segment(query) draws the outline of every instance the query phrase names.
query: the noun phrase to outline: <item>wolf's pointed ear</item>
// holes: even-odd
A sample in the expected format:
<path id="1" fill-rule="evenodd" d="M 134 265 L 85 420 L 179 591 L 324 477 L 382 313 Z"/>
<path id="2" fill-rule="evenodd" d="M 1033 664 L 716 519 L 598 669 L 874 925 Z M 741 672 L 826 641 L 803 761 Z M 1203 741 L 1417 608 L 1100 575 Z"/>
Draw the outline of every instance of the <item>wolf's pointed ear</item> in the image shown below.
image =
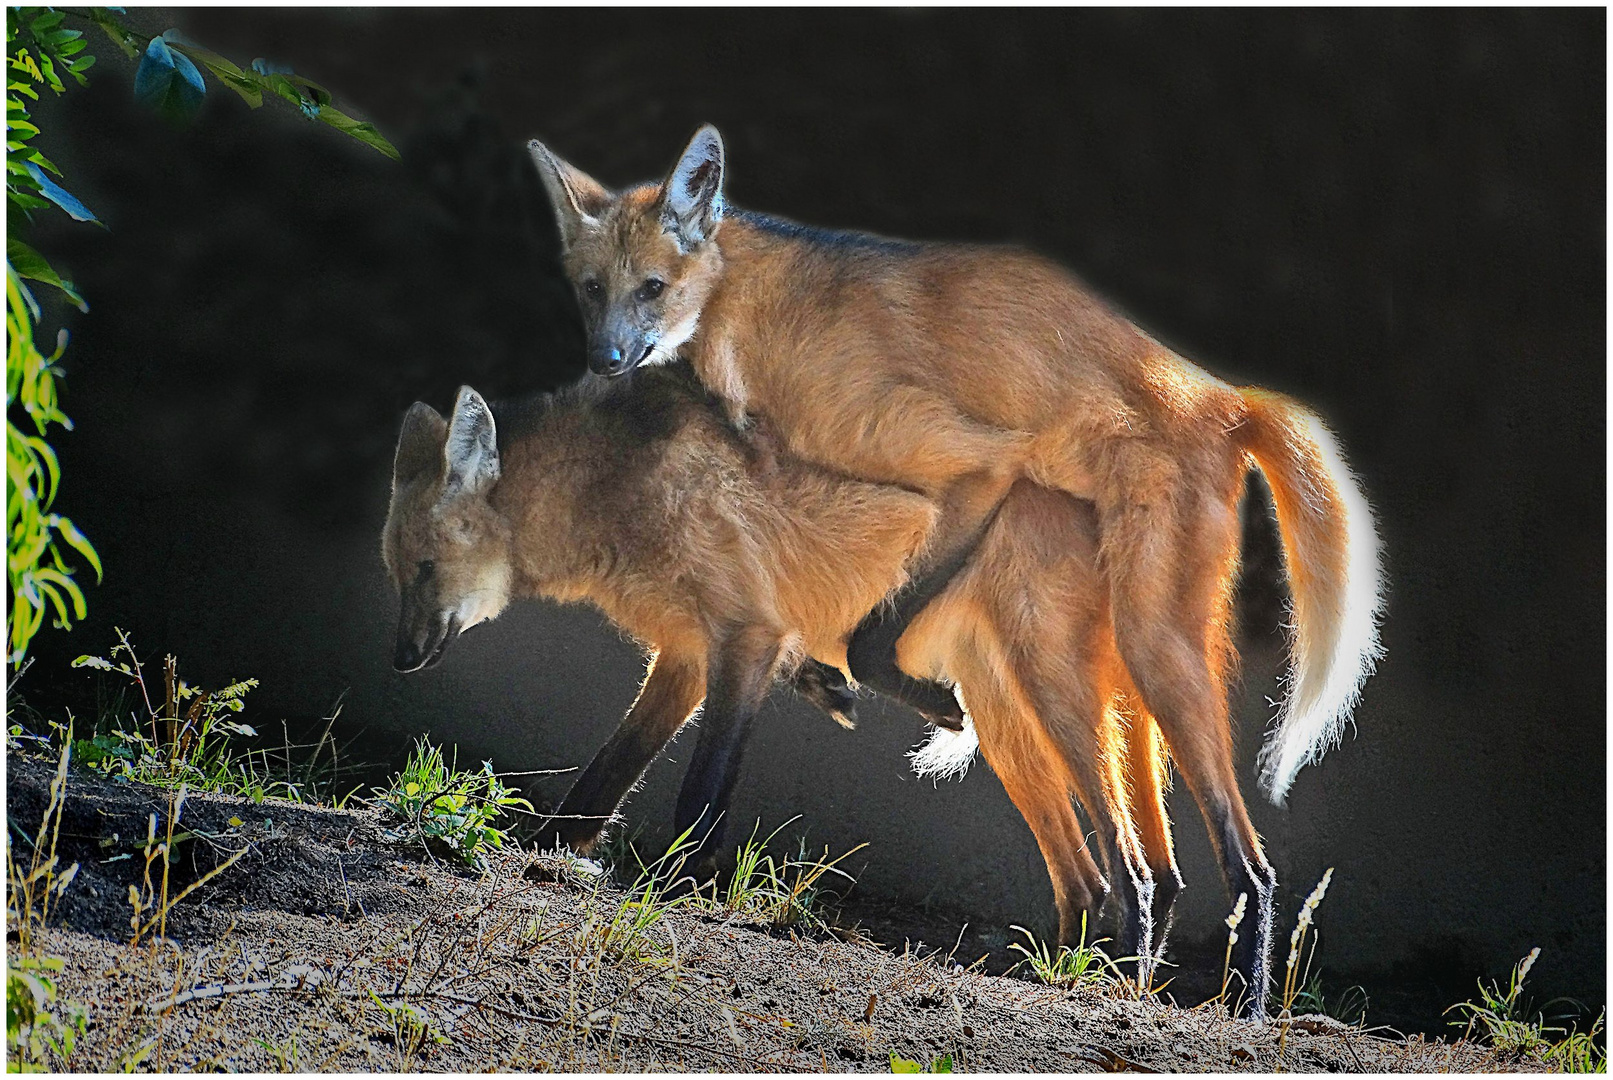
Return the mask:
<path id="1" fill-rule="evenodd" d="M 434 409 L 422 402 L 415 402 L 406 413 L 395 454 L 393 480 L 394 490 L 436 467 L 440 460 L 448 424 Z"/>
<path id="2" fill-rule="evenodd" d="M 538 140 L 531 140 L 528 147 L 550 197 L 560 229 L 563 248 L 569 248 L 581 230 L 595 225 L 611 198 L 609 191 L 586 174 L 560 159 Z"/>
<path id="3" fill-rule="evenodd" d="M 723 215 L 724 148 L 720 134 L 714 126 L 707 124 L 697 131 L 663 185 L 661 220 L 667 231 L 673 234 L 685 250 L 698 246 L 713 234 Z"/>
<path id="4" fill-rule="evenodd" d="M 460 390 L 442 449 L 446 470 L 443 500 L 481 492 L 499 478 L 500 466 L 493 415 L 485 401 L 473 388 L 464 385 Z"/>

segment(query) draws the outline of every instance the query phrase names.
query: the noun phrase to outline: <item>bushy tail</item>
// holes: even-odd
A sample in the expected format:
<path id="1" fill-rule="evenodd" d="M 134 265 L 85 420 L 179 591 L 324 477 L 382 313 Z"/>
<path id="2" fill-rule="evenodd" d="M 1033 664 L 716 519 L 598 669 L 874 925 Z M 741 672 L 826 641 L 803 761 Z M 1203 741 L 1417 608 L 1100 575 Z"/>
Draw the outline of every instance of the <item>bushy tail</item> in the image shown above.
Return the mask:
<path id="1" fill-rule="evenodd" d="M 1292 596 L 1291 663 L 1288 692 L 1274 729 L 1261 753 L 1262 784 L 1274 802 L 1280 804 L 1299 769 L 1316 760 L 1337 741 L 1381 652 L 1376 627 L 1384 604 L 1380 548 L 1369 506 L 1336 441 L 1317 416 L 1291 400 L 1263 390 L 1244 389 L 1250 415 L 1236 435 L 1264 474 L 1273 494 Z"/>
<path id="2" fill-rule="evenodd" d="M 940 727 L 932 728 L 925 743 L 908 754 L 912 769 L 918 777 L 938 780 L 961 779 L 973 762 L 978 748 L 978 740 L 972 721 L 966 717 L 962 732 L 956 732 Z"/>
<path id="3" fill-rule="evenodd" d="M 913 770 L 919 777 L 937 780 L 962 779 L 974 760 L 979 744 L 972 717 L 968 711 L 966 698 L 959 687 L 959 697 L 965 711 L 962 732 L 956 732 L 940 727 L 932 727 L 925 744 L 907 754 Z"/>

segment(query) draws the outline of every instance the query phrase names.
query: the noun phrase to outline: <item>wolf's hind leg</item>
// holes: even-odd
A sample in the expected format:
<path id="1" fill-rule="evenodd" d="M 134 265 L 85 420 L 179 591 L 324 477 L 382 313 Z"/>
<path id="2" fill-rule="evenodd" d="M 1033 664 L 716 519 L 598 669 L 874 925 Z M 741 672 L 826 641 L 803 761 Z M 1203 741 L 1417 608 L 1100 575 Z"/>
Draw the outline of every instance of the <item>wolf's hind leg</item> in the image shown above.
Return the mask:
<path id="1" fill-rule="evenodd" d="M 854 728 L 857 722 L 856 695 L 841 671 L 809 657 L 803 661 L 790 680 L 795 693 L 830 716 L 843 727 Z"/>
<path id="2" fill-rule="evenodd" d="M 897 664 L 897 643 L 919 613 L 949 585 L 958 572 L 970 562 L 1013 483 L 1013 476 L 995 471 L 973 474 L 954 486 L 928 552 L 910 580 L 887 601 L 863 618 L 848 641 L 847 658 L 853 677 L 860 683 L 914 708 L 936 725 L 962 731 L 963 712 L 952 689 L 942 683 L 910 677 Z"/>

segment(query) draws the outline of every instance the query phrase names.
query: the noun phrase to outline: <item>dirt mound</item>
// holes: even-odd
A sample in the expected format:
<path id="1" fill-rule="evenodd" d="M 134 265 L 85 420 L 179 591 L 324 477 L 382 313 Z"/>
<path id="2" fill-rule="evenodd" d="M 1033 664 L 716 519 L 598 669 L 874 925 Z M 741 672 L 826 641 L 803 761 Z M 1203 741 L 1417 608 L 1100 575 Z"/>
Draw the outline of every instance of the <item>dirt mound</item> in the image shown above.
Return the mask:
<path id="1" fill-rule="evenodd" d="M 70 777 L 58 851 L 81 866 L 50 928 L 37 934 L 45 952 L 65 959 L 59 994 L 87 1005 L 91 1022 L 67 1066 L 108 1072 L 133 1064 L 155 1070 L 688 1069 L 735 1071 L 889 1071 L 892 1053 L 926 1064 L 950 1055 L 955 1069 L 977 1071 L 1433 1071 L 1507 1067 L 1480 1047 L 1382 1039 L 1317 1017 L 1282 1030 L 1093 989 L 1063 990 L 963 969 L 937 955 L 893 954 L 853 936 L 848 940 L 762 927 L 634 897 L 562 860 L 545 860 L 545 882 L 522 875 L 528 861 L 512 852 L 479 876 L 389 840 L 376 815 L 207 796 L 187 799 L 179 825 L 188 837 L 170 883 L 173 893 L 245 848 L 242 859 L 187 898 L 170 919 L 168 938 L 130 947 L 128 887 L 143 882 L 148 821 L 165 833 L 169 793 L 76 772 Z M 48 797 L 50 766 L 14 753 L 8 759 L 7 813 L 12 823 L 38 823 Z"/>
<path id="2" fill-rule="evenodd" d="M 368 809 L 345 811 L 310 808 L 275 799 L 257 805 L 247 800 L 192 793 L 185 797 L 175 829 L 175 858 L 169 869 L 171 895 L 176 895 L 244 849 L 245 854 L 175 908 L 166 927 L 174 941 L 206 940 L 237 914 L 271 909 L 294 915 L 346 918 L 363 914 L 422 913 L 430 898 L 408 881 L 423 881 L 412 869 L 429 860 L 421 848 L 388 843 L 378 816 Z M 125 941 L 131 936 L 129 887 L 145 884 L 147 837 L 164 842 L 176 793 L 74 769 L 70 776 L 56 847 L 62 867 L 78 862 L 79 871 L 57 907 L 62 925 L 108 940 Z M 55 764 L 15 752 L 7 756 L 7 813 L 19 851 L 33 840 L 48 801 Z M 160 883 L 161 858 L 150 864 L 151 877 Z"/>

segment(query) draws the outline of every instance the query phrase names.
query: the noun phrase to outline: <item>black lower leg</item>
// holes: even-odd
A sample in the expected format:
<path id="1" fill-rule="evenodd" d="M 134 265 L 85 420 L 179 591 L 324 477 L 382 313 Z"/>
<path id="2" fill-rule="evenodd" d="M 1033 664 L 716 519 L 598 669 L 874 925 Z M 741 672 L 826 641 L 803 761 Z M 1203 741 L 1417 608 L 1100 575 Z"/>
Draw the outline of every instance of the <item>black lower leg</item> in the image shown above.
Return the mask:
<path id="1" fill-rule="evenodd" d="M 1149 907 L 1151 928 L 1151 948 L 1155 959 L 1163 959 L 1173 919 L 1175 901 L 1181 892 L 1182 884 L 1174 869 L 1156 870 L 1151 871 L 1152 888 Z"/>
<path id="2" fill-rule="evenodd" d="M 1231 953 L 1231 966 L 1242 986 L 1229 990 L 1229 998 L 1239 1003 L 1238 1015 L 1262 1021 L 1266 1015 L 1271 973 L 1270 962 L 1274 915 L 1275 873 L 1259 853 L 1247 849 L 1229 819 L 1221 825 L 1221 856 L 1234 907 L 1240 894 L 1246 897 L 1244 916 L 1235 931 L 1238 936 Z"/>
<path id="3" fill-rule="evenodd" d="M 685 862 L 701 881 L 710 878 L 715 870 L 715 856 L 725 831 L 729 807 L 751 725 L 769 683 L 777 649 L 776 641 L 770 648 L 756 648 L 754 643 L 715 650 L 709 665 L 708 693 L 699 723 L 699 737 L 677 799 L 674 818 L 675 830 L 695 845 Z"/>
<path id="4" fill-rule="evenodd" d="M 808 657 L 792 676 L 791 683 L 794 692 L 829 715 L 844 727 L 855 727 L 857 719 L 855 693 L 840 670 Z"/>
<path id="5" fill-rule="evenodd" d="M 717 853 L 726 829 L 729 806 L 749 732 L 753 712 L 747 716 L 702 717 L 698 742 L 680 791 L 675 811 L 674 826 L 677 833 L 693 845 L 683 862 L 698 881 L 708 880 L 715 874 Z"/>
<path id="6" fill-rule="evenodd" d="M 898 590 L 890 600 L 866 615 L 853 632 L 847 648 L 848 666 L 858 682 L 914 708 L 932 722 L 954 730 L 962 730 L 963 712 L 952 689 L 943 683 L 912 678 L 899 668 L 896 657 L 896 644 L 920 612 L 945 589 L 969 561 L 995 516 L 995 509 L 969 536 L 933 557 L 902 589 Z"/>

